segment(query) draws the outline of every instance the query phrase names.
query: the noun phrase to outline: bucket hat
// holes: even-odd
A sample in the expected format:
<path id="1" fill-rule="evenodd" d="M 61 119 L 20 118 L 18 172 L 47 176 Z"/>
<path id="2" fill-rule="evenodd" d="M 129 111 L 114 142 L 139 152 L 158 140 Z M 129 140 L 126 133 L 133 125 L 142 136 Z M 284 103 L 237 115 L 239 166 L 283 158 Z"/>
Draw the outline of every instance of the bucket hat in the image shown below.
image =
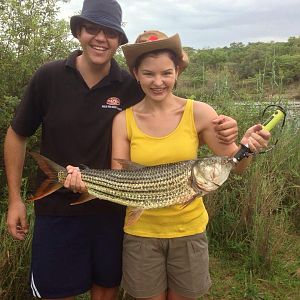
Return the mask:
<path id="1" fill-rule="evenodd" d="M 127 37 L 121 26 L 122 22 L 122 10 L 118 2 L 114 0 L 84 0 L 82 10 L 80 15 L 76 15 L 71 17 L 70 21 L 70 25 L 71 31 L 74 37 L 77 37 L 77 32 L 79 27 L 82 23 L 86 21 L 91 22 L 95 24 L 113 29 L 121 33 L 121 44 L 124 44 L 128 42 Z"/>
<path id="2" fill-rule="evenodd" d="M 178 33 L 170 37 L 162 32 L 154 30 L 145 31 L 138 36 L 134 44 L 127 44 L 121 47 L 124 54 L 128 68 L 132 74 L 136 61 L 138 57 L 145 53 L 151 52 L 155 50 L 166 49 L 170 50 L 174 52 L 178 58 L 179 64 L 179 74 L 188 66 L 189 60 L 187 54 L 183 51 L 180 38 Z"/>

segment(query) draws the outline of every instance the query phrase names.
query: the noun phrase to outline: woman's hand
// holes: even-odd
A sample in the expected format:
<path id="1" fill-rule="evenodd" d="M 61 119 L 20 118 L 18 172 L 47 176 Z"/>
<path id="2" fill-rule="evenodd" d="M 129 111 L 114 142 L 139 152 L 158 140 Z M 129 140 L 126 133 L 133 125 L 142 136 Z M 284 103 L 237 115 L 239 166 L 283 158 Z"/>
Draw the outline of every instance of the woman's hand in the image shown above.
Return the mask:
<path id="1" fill-rule="evenodd" d="M 78 167 L 75 167 L 70 165 L 66 167 L 68 174 L 64 183 L 64 187 L 69 189 L 73 191 L 75 193 L 82 193 L 87 192 L 87 189 L 84 183 L 81 178 L 81 173 Z"/>
<path id="2" fill-rule="evenodd" d="M 266 129 L 265 131 L 260 123 L 249 128 L 246 132 L 244 136 L 241 141 L 242 144 L 247 145 L 253 153 L 259 153 L 260 151 L 268 146 L 268 143 L 271 136 L 270 131 L 269 133 Z"/>

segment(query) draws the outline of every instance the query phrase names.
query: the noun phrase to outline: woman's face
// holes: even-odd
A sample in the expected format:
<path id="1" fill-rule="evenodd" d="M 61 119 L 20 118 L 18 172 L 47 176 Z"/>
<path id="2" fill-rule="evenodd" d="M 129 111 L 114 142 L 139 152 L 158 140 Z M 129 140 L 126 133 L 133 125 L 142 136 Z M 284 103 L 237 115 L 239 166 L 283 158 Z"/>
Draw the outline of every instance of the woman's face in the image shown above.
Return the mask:
<path id="1" fill-rule="evenodd" d="M 148 98 L 158 101 L 160 101 L 164 99 L 171 94 L 178 76 L 178 68 L 174 64 L 168 53 L 163 53 L 156 54 L 154 55 L 150 54 L 145 57 L 140 63 L 137 69 L 134 70 L 135 77 L 140 83 L 141 87 Z"/>

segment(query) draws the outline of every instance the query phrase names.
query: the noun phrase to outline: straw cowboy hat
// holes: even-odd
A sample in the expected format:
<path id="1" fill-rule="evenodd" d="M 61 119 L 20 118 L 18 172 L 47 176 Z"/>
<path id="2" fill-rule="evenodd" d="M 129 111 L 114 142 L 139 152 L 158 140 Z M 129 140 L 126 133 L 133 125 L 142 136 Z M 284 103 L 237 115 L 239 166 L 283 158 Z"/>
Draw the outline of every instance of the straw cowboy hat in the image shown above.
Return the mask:
<path id="1" fill-rule="evenodd" d="M 189 62 L 187 54 L 183 51 L 180 38 L 178 33 L 170 37 L 159 31 L 145 31 L 139 35 L 134 44 L 127 44 L 121 47 L 124 54 L 128 68 L 133 75 L 133 70 L 135 66 L 136 60 L 138 57 L 145 53 L 154 51 L 155 50 L 166 49 L 170 50 L 174 52 L 178 58 L 179 62 L 179 74 L 187 67 Z"/>
<path id="2" fill-rule="evenodd" d="M 114 0 L 85 0 L 83 3 L 82 11 L 80 15 L 72 16 L 70 20 L 70 25 L 71 31 L 74 37 L 77 37 L 78 30 L 83 23 L 87 21 L 93 23 L 97 25 L 102 26 L 113 29 L 119 32 L 121 35 L 120 43 L 123 44 L 127 43 L 128 41 L 127 37 L 121 26 L 122 24 L 122 11 L 120 6 L 118 2 Z"/>

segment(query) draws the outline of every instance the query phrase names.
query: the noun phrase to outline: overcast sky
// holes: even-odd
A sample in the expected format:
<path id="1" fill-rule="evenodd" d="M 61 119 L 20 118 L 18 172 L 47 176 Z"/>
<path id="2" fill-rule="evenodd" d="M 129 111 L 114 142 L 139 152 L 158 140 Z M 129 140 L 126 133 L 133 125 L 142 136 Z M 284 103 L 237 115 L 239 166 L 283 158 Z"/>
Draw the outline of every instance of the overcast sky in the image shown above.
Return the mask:
<path id="1" fill-rule="evenodd" d="M 123 10 L 123 21 L 127 24 L 124 28 L 130 42 L 134 42 L 137 35 L 144 30 L 157 29 L 164 32 L 168 35 L 172 35 L 179 32 L 183 45 L 192 47 L 196 49 L 221 47 L 228 46 L 233 42 L 242 42 L 246 45 L 248 42 L 265 41 L 285 41 L 291 36 L 300 36 L 300 0 L 126 0 L 118 0 Z M 71 15 L 79 14 L 82 6 L 83 0 L 72 0 L 67 4 L 62 5 L 60 17 L 68 19 Z"/>

